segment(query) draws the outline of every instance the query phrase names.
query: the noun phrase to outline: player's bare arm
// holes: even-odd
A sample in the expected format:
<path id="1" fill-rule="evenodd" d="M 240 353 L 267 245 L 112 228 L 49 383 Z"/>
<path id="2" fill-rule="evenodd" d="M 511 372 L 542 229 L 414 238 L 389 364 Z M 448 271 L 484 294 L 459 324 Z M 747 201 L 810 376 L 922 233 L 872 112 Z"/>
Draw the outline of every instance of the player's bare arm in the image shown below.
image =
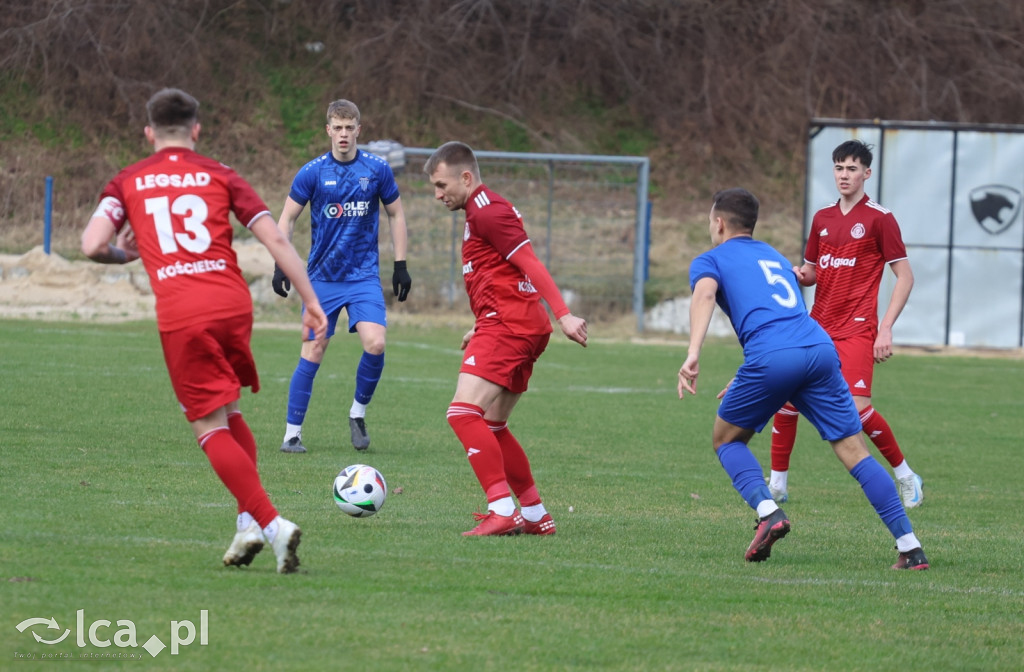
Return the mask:
<path id="1" fill-rule="evenodd" d="M 304 207 L 296 202 L 289 196 L 286 200 L 282 213 L 277 223 L 277 228 L 287 241 L 292 241 L 295 221 L 301 213 Z M 272 279 L 272 289 L 280 296 L 287 297 L 291 287 L 290 277 L 276 262 Z"/>
<path id="2" fill-rule="evenodd" d="M 718 285 L 717 281 L 709 277 L 704 277 L 697 281 L 691 296 L 690 311 L 690 343 L 687 357 L 679 371 L 677 390 L 680 399 L 684 398 L 684 391 L 696 395 L 696 383 L 699 372 L 699 357 L 708 330 L 715 306 L 715 297 Z"/>
<path id="3" fill-rule="evenodd" d="M 722 399 L 725 395 L 731 386 L 735 378 L 731 378 L 720 392 L 716 396 L 717 399 Z"/>
<path id="4" fill-rule="evenodd" d="M 388 217 L 394 252 L 394 270 L 392 278 L 393 292 L 400 302 L 406 301 L 411 288 L 412 280 L 407 269 L 406 257 L 407 251 L 407 228 L 403 206 L 400 197 L 391 203 L 383 206 Z"/>
<path id="5" fill-rule="evenodd" d="M 269 214 L 264 214 L 248 227 L 253 234 L 268 250 L 274 259 L 276 264 L 291 280 L 303 300 L 305 309 L 302 320 L 305 334 L 307 328 L 318 340 L 326 336 L 327 320 L 304 268 L 304 264 L 292 245 L 275 224 Z"/>
<path id="6" fill-rule="evenodd" d="M 464 335 L 461 342 L 460 350 L 465 350 L 475 333 L 475 326 L 468 331 Z"/>
<path id="7" fill-rule="evenodd" d="M 384 209 L 388 217 L 389 225 L 392 241 L 395 261 L 404 261 L 407 257 L 408 236 L 406 218 L 400 197 L 391 203 L 384 206 Z"/>
<path id="8" fill-rule="evenodd" d="M 568 338 L 584 347 L 587 346 L 588 327 L 585 319 L 575 316 L 571 312 L 558 319 L 558 323 L 562 331 Z"/>
<path id="9" fill-rule="evenodd" d="M 798 281 L 801 286 L 809 287 L 816 284 L 816 266 L 813 264 L 805 262 L 802 266 L 794 266 L 793 271 L 796 276 Z"/>
<path id="10" fill-rule="evenodd" d="M 139 258 L 139 252 L 130 228 L 126 224 L 119 235 L 112 221 L 106 216 L 99 214 L 94 214 L 83 232 L 81 242 L 82 250 L 85 255 L 94 261 L 106 264 L 125 264 Z"/>
<path id="11" fill-rule="evenodd" d="M 287 197 L 281 214 L 277 223 L 277 227 L 289 242 L 293 239 L 294 226 L 304 207 L 295 201 L 290 197 Z"/>
<path id="12" fill-rule="evenodd" d="M 890 266 L 896 278 L 896 282 L 891 295 L 889 304 L 879 324 L 873 351 L 875 363 L 882 363 L 892 356 L 893 334 L 893 328 L 895 323 L 908 301 L 915 279 L 908 259 L 894 261 Z"/>

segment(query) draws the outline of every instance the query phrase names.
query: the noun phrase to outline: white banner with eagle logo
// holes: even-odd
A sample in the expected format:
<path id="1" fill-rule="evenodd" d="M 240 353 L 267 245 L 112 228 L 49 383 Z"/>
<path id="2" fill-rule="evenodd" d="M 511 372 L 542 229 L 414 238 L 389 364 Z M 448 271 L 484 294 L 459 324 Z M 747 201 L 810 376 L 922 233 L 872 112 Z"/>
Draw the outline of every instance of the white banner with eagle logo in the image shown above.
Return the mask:
<path id="1" fill-rule="evenodd" d="M 815 119 L 809 125 L 804 233 L 805 241 L 815 210 L 838 199 L 832 172 L 832 151 L 844 141 L 855 138 L 873 146 L 872 174 L 864 186 L 869 197 L 893 212 L 900 226 L 916 282 L 909 300 L 893 331 L 896 345 L 947 345 L 959 347 L 1016 348 L 1024 346 L 1024 144 L 1024 126 L 960 124 L 933 122 L 866 121 Z M 885 312 L 895 277 L 886 271 L 879 296 L 879 315 Z M 813 305 L 813 287 L 805 298 Z"/>

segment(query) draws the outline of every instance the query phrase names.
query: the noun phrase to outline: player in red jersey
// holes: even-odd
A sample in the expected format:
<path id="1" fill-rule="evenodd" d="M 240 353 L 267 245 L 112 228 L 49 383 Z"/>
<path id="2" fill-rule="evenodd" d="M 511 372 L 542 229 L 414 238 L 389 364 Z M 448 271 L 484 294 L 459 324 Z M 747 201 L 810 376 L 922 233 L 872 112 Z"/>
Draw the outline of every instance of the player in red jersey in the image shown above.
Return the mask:
<path id="1" fill-rule="evenodd" d="M 474 328 L 465 335 L 460 346 L 465 351 L 453 400 L 447 411 L 447 420 L 466 451 L 470 464 L 487 497 L 488 514 L 475 514 L 479 524 L 463 536 L 527 534 L 546 535 L 555 534 L 555 523 L 541 501 L 525 452 L 506 424 L 527 385 L 535 362 L 544 351 L 553 330 L 541 297 L 549 305 L 564 335 L 585 347 L 587 342 L 587 322 L 569 311 L 554 280 L 535 254 L 520 215 L 513 205 L 483 184 L 474 151 L 462 142 L 448 142 L 437 149 L 423 166 L 437 197 L 450 211 L 465 210 L 466 216 L 462 250 L 463 278 L 475 320 Z M 518 513 L 512 492 L 518 500 L 522 511 Z"/>
<path id="2" fill-rule="evenodd" d="M 892 356 L 893 326 L 908 301 L 914 280 L 898 223 L 891 212 L 868 198 L 863 185 L 871 175 L 872 147 L 856 140 L 841 143 L 833 152 L 834 178 L 840 197 L 836 203 L 820 210 L 814 215 L 802 266 L 793 268 L 803 286 L 817 285 L 811 315 L 832 338 L 840 357 L 843 375 L 854 397 L 865 432 L 893 468 L 904 507 L 917 507 L 923 499 L 922 479 L 909 467 L 888 423 L 872 405 L 871 393 L 874 364 L 886 361 Z M 777 501 L 788 500 L 788 472 L 790 457 L 795 441 L 798 413 L 789 403 L 775 415 L 772 433 L 770 489 Z M 878 320 L 878 295 L 881 280 L 886 264 L 893 270 L 896 281 L 885 315 Z"/>
<path id="3" fill-rule="evenodd" d="M 216 473 L 238 502 L 237 532 L 223 559 L 224 566 L 249 564 L 267 541 L 276 553 L 278 573 L 296 572 L 301 529 L 278 513 L 261 484 L 257 468 L 257 444 L 239 409 L 240 387 L 259 391 L 259 379 L 249 344 L 253 320 L 251 296 L 232 248 L 233 231 L 229 216 L 233 213 L 268 250 L 296 287 L 306 305 L 302 329 L 322 337 L 328 323 L 295 249 L 279 230 L 266 205 L 247 182 L 227 166 L 193 151 L 199 135 L 198 101 L 179 89 L 162 89 L 148 101 L 145 135 L 155 154 L 122 170 L 103 190 L 99 204 L 82 235 L 82 251 L 99 263 L 126 263 L 141 257 L 149 277 L 156 301 L 157 322 L 166 363 L 174 391 L 197 440 Z"/>

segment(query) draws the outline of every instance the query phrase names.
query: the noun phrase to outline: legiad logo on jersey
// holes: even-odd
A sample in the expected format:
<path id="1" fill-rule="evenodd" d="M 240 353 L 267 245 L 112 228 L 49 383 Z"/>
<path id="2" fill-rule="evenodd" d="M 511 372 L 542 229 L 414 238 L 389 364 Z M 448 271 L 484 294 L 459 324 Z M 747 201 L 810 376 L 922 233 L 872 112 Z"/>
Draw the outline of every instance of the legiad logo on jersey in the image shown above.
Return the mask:
<path id="1" fill-rule="evenodd" d="M 365 177 L 360 177 L 358 181 L 361 188 L 365 193 L 369 188 L 370 181 L 369 178 L 364 176 Z"/>
<path id="2" fill-rule="evenodd" d="M 819 237 L 823 237 L 828 236 L 829 233 L 827 228 L 823 228 L 819 233 Z"/>
<path id="3" fill-rule="evenodd" d="M 1014 223 L 1021 208 L 1021 192 L 1007 185 L 992 184 L 976 187 L 970 191 L 969 197 L 972 214 L 979 225 L 989 234 L 997 235 L 1008 229 Z"/>
<path id="4" fill-rule="evenodd" d="M 476 366 L 475 358 L 476 357 L 472 355 L 464 361 L 464 364 L 468 366 Z"/>
<path id="5" fill-rule="evenodd" d="M 862 378 L 855 383 L 854 388 L 861 389 L 863 389 L 867 387 L 865 382 Z"/>
<path id="6" fill-rule="evenodd" d="M 819 259 L 818 268 L 829 268 L 852 267 L 856 265 L 856 257 L 849 258 L 835 257 L 832 255 L 827 253 L 822 255 Z"/>
<path id="7" fill-rule="evenodd" d="M 862 223 L 858 222 L 852 227 L 851 231 L 851 235 L 854 239 L 858 239 L 863 238 L 866 233 L 866 229 Z"/>

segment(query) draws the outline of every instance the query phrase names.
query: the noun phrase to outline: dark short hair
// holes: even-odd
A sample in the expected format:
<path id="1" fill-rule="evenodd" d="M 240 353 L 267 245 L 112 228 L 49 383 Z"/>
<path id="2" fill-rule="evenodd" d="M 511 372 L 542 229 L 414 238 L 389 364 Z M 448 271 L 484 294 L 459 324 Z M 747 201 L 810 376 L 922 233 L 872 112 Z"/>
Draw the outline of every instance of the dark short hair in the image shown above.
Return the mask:
<path id="1" fill-rule="evenodd" d="M 155 129 L 165 133 L 178 132 L 187 132 L 198 120 L 199 102 L 191 95 L 179 89 L 173 88 L 164 88 L 153 95 L 148 101 L 146 106 L 149 125 Z"/>
<path id="2" fill-rule="evenodd" d="M 873 157 L 872 152 L 873 146 L 865 143 L 859 140 L 849 140 L 839 145 L 834 151 L 832 155 L 833 164 L 838 163 L 846 159 L 854 159 L 860 162 L 865 168 L 870 167 Z"/>
<path id="3" fill-rule="evenodd" d="M 751 192 L 742 188 L 730 188 L 716 193 L 713 198 L 713 210 L 726 221 L 730 228 L 752 232 L 757 222 L 759 210 L 759 201 Z"/>

